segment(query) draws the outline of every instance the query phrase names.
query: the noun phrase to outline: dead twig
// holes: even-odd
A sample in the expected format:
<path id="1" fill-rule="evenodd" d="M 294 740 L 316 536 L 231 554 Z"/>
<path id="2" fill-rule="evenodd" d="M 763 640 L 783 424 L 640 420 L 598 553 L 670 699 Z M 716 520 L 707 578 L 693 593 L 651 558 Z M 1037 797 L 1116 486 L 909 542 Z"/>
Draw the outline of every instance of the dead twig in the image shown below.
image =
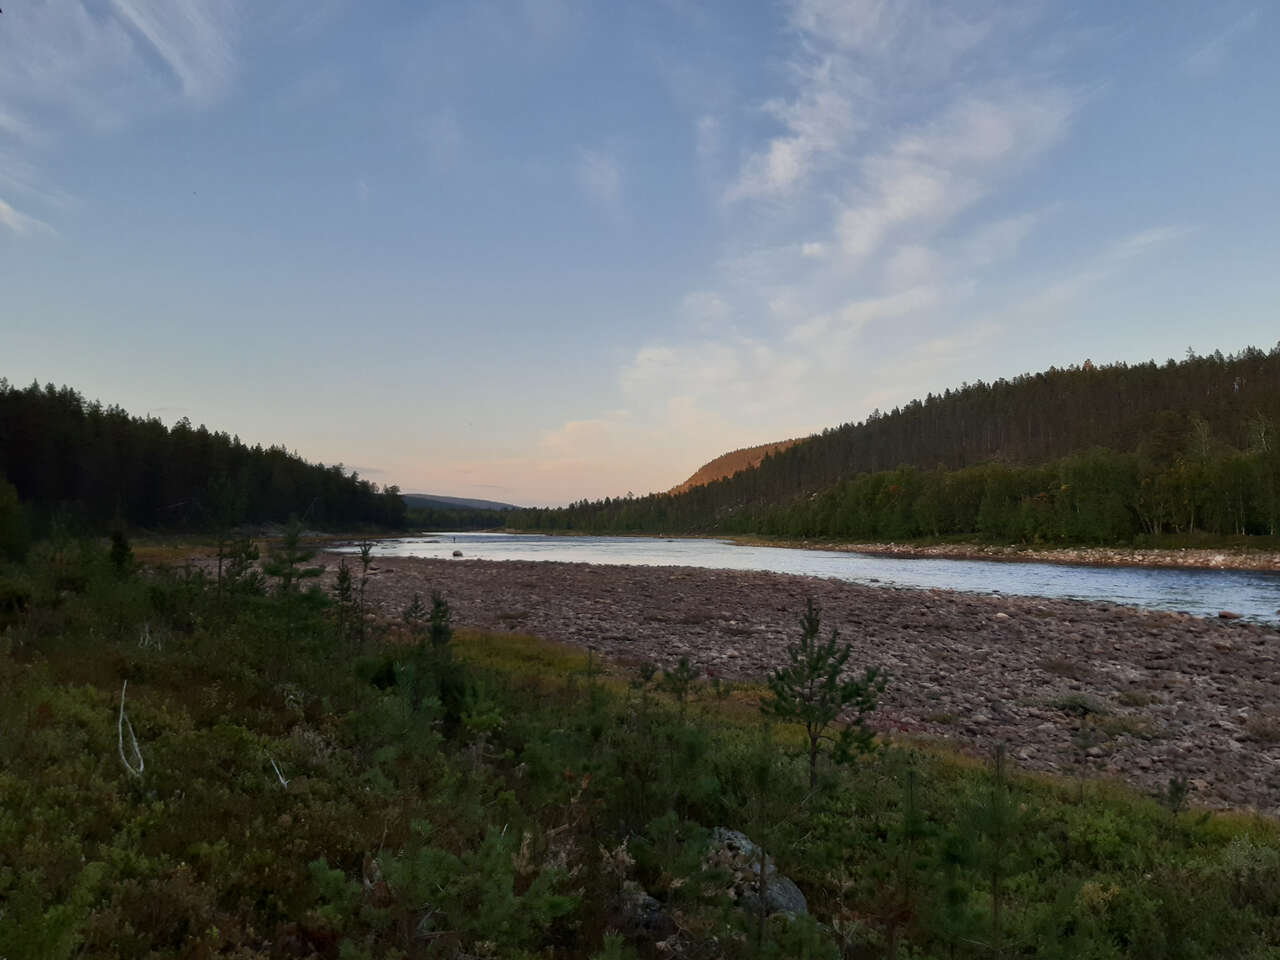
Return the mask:
<path id="1" fill-rule="evenodd" d="M 118 745 L 120 759 L 126 770 L 130 775 L 140 778 L 145 766 L 134 731 L 124 709 L 127 684 L 127 679 L 122 684 L 121 698 L 118 719 Z M 130 745 L 134 760 L 132 764 L 126 756 L 124 734 L 126 726 L 130 737 Z"/>

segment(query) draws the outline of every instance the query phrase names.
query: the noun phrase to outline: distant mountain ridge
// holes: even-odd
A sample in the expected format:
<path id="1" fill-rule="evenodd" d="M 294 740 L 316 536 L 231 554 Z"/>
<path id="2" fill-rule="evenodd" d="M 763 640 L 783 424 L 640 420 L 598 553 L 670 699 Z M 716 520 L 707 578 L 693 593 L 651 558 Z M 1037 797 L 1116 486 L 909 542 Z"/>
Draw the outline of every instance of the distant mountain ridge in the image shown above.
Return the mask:
<path id="1" fill-rule="evenodd" d="M 400 495 L 409 509 L 463 509 L 503 511 L 522 509 L 514 504 L 480 499 L 455 497 L 440 495 L 415 493 Z"/>
<path id="2" fill-rule="evenodd" d="M 731 477 L 741 471 L 757 467 L 769 455 L 782 452 L 799 441 L 798 439 L 789 439 L 739 449 L 723 454 L 705 464 L 685 481 L 669 490 L 669 494 L 679 494 L 698 486 Z"/>

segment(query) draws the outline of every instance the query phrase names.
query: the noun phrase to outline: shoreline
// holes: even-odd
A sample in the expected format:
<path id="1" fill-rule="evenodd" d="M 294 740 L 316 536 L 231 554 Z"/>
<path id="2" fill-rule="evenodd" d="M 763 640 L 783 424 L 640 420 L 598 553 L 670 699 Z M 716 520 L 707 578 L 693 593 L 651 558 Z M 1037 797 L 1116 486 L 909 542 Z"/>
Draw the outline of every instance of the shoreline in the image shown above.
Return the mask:
<path id="1" fill-rule="evenodd" d="M 984 560 L 1013 563 L 1045 563 L 1070 566 L 1125 567 L 1169 569 L 1231 570 L 1280 573 L 1280 552 L 1198 548 L 1083 547 L 1039 547 L 969 543 L 947 544 L 924 544 L 823 542 L 808 540 L 744 536 L 726 538 L 739 545 L 769 546 L 857 553 L 873 555 L 928 559 Z"/>
<path id="2" fill-rule="evenodd" d="M 1111 547 L 1038 547 L 1013 544 L 985 544 L 970 542 L 937 544 L 917 543 L 832 541 L 747 534 L 587 533 L 580 531 L 530 531 L 505 528 L 494 532 L 555 537 L 600 536 L 658 539 L 701 539 L 725 541 L 738 545 L 855 553 L 921 559 L 983 560 L 1014 563 L 1043 563 L 1072 566 L 1125 567 L 1173 569 L 1230 570 L 1280 573 L 1280 551 L 1231 548 L 1183 547 L 1179 548 Z"/>
<path id="3" fill-rule="evenodd" d="M 983 753 L 1002 740 L 1018 764 L 1030 770 L 1117 778 L 1143 791 L 1159 792 L 1173 776 L 1186 777 L 1197 804 L 1280 813 L 1280 651 L 1280 630 L 1264 624 L 1223 621 L 1100 603 L 906 588 L 887 589 L 825 578 L 764 572 L 531 561 L 378 557 L 368 586 L 372 611 L 396 619 L 414 595 L 440 590 L 451 604 L 459 627 L 526 634 L 587 648 L 618 664 L 669 667 L 685 655 L 704 675 L 757 684 L 783 662 L 809 597 L 824 610 L 824 628 L 835 627 L 854 647 L 854 663 L 886 667 L 892 679 L 873 724 L 883 732 L 938 739 L 962 751 Z M 1107 739 L 1085 755 L 1076 745 L 1082 709 Z M 339 554 L 328 554 L 328 582 Z"/>

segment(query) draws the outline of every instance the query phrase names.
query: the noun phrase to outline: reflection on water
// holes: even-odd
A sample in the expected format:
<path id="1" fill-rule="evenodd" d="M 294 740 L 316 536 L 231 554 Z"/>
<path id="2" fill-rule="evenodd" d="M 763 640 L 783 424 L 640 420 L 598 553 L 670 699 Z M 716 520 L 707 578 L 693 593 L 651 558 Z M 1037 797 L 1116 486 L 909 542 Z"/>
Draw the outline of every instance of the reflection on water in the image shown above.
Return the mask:
<path id="1" fill-rule="evenodd" d="M 1280 573 L 1107 567 L 924 558 L 914 559 L 831 551 L 738 545 L 719 540 L 477 533 L 442 533 L 377 543 L 375 555 L 449 558 L 460 549 L 464 560 L 537 560 L 607 564 L 672 565 L 762 571 L 828 577 L 866 584 L 1081 599 L 1210 615 L 1225 609 L 1239 612 L 1249 619 L 1280 622 Z"/>

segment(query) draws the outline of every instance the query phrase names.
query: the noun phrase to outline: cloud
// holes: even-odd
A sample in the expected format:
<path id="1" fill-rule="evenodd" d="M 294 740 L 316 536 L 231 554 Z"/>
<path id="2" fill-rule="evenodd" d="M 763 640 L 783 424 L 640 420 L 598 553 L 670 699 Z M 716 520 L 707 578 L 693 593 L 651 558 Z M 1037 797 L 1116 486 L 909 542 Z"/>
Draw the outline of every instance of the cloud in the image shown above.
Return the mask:
<path id="1" fill-rule="evenodd" d="M 0 181 L 46 207 L 66 208 L 69 198 L 63 189 L 47 181 L 44 157 L 70 134 L 113 129 L 135 118 L 178 105 L 205 106 L 226 93 L 234 77 L 237 63 L 233 52 L 241 0 L 60 0 L 51 3 L 21 4 L 4 13 L 5 29 L 0 30 L 0 145 L 8 141 L 12 153 L 0 158 Z M 7 205 L 6 224 L 21 223 L 28 234 L 48 225 Z"/>
<path id="2" fill-rule="evenodd" d="M 1074 269 L 1055 265 L 1046 276 L 998 280 L 990 267 L 1019 257 L 1038 226 L 1057 208 L 1052 201 L 1021 210 L 997 203 L 1014 182 L 1068 136 L 1085 95 L 1054 80 L 1039 49 L 1025 39 L 1035 14 L 980 0 L 963 8 L 938 0 L 790 0 L 786 7 L 792 45 L 778 89 L 751 108 L 773 126 L 745 148 L 720 193 L 727 228 L 726 251 L 679 305 L 680 315 L 719 313 L 720 324 L 694 324 L 639 346 L 618 373 L 618 387 L 635 424 L 655 425 L 673 445 L 693 444 L 688 432 L 718 424 L 714 450 L 703 445 L 703 459 L 734 446 L 792 436 L 861 416 L 872 405 L 902 403 L 991 349 L 1005 321 L 995 319 L 1010 302 L 1029 304 L 1028 283 L 1049 300 L 1065 298 L 1104 268 L 1096 263 L 1074 268 L 1078 283 L 1067 282 Z M 1098 258 L 1139 247 L 1145 238 L 1135 236 Z"/>
<path id="3" fill-rule="evenodd" d="M 692 327 L 703 331 L 722 330 L 729 324 L 732 316 L 732 309 L 729 303 L 719 294 L 709 291 L 695 291 L 686 295 L 680 305 L 680 316 Z"/>
<path id="4" fill-rule="evenodd" d="M 112 0 L 124 22 L 144 38 L 151 49 L 167 67 L 178 81 L 185 96 L 198 102 L 209 102 L 222 92 L 229 83 L 235 68 L 232 43 L 235 4 L 231 2 L 214 3 L 209 0 Z"/>
<path id="5" fill-rule="evenodd" d="M 1228 58 L 1231 44 L 1237 37 L 1250 31 L 1256 24 L 1259 18 L 1259 12 L 1255 9 L 1241 16 L 1187 56 L 1182 63 L 1184 72 L 1193 77 L 1205 77 L 1217 71 Z"/>
<path id="6" fill-rule="evenodd" d="M 1014 257 L 1032 231 L 1044 218 L 1044 212 L 1028 212 L 983 224 L 969 235 L 963 246 L 963 252 L 968 263 L 974 266 L 984 266 Z"/>
<path id="7" fill-rule="evenodd" d="M 800 39 L 796 55 L 787 63 L 795 94 L 767 100 L 761 108 L 784 129 L 758 150 L 749 153 L 736 180 L 726 189 L 726 201 L 788 195 L 804 185 L 814 174 L 834 168 L 849 158 L 860 137 L 870 133 L 899 91 L 917 92 L 955 83 L 955 66 L 1001 29 L 1010 34 L 1025 15 L 979 3 L 971 15 L 961 14 L 953 4 L 922 0 L 794 0 L 788 6 L 790 26 Z"/>
<path id="8" fill-rule="evenodd" d="M 568 421 L 559 427 L 544 434 L 539 440 L 539 446 L 544 452 L 558 457 L 583 458 L 590 454 L 599 455 L 614 444 L 620 427 L 627 422 L 628 416 L 625 411 L 619 411 L 597 418 Z"/>
<path id="9" fill-rule="evenodd" d="M 31 141 L 37 139 L 39 135 L 35 128 L 15 115 L 0 108 L 0 134 L 19 141 Z"/>
<path id="10" fill-rule="evenodd" d="M 705 169 L 712 166 L 718 161 L 722 147 L 723 138 L 721 120 L 712 114 L 704 114 L 698 117 L 695 126 L 695 154 L 700 165 Z"/>
<path id="11" fill-rule="evenodd" d="M 787 342 L 823 351 L 832 356 L 842 356 L 852 342 L 868 325 L 878 321 L 901 319 L 934 306 L 940 301 L 939 289 L 930 285 L 919 285 L 885 296 L 850 300 L 830 313 L 821 314 L 791 328 L 787 335 Z"/>
<path id="12" fill-rule="evenodd" d="M 1063 137 L 1075 108 L 1074 99 L 1064 91 L 1013 92 L 998 98 L 967 98 L 952 105 L 944 115 L 924 127 L 906 133 L 887 151 L 862 161 L 860 181 L 837 217 L 836 233 L 845 255 L 858 261 L 873 255 L 894 230 L 905 227 L 937 228 L 990 193 L 1005 180 Z"/>
<path id="13" fill-rule="evenodd" d="M 853 94 L 861 82 L 842 59 L 827 57 L 816 62 L 795 64 L 793 68 L 800 77 L 800 93 L 792 100 L 772 99 L 763 104 L 763 110 L 780 124 L 786 132 L 771 139 L 764 148 L 748 157 L 738 177 L 724 193 L 727 202 L 787 193 L 804 184 L 815 169 L 831 163 L 852 146 L 853 137 L 858 129 Z"/>
<path id="14" fill-rule="evenodd" d="M 16 210 L 2 199 L 0 199 L 0 225 L 7 227 L 18 235 L 39 234 L 55 234 L 56 232 L 51 226 L 36 218 Z"/>
<path id="15" fill-rule="evenodd" d="M 622 212 L 622 175 L 618 160 L 608 151 L 584 148 L 579 150 L 576 172 L 579 187 L 587 197 L 616 219 Z"/>
<path id="16" fill-rule="evenodd" d="M 1190 227 L 1167 225 L 1146 229 L 1122 238 L 1110 247 L 1108 257 L 1112 262 L 1122 262 L 1133 258 L 1176 240 L 1192 232 Z"/>
<path id="17" fill-rule="evenodd" d="M 929 247 L 921 244 L 906 244 L 898 247 L 888 259 L 885 265 L 885 282 L 888 289 L 897 290 L 916 287 L 936 281 L 942 272 L 941 258 L 937 252 Z"/>
<path id="18" fill-rule="evenodd" d="M 968 19 L 952 4 L 915 0 L 798 0 L 791 7 L 792 25 L 810 37 L 821 38 L 838 49 L 878 62 L 891 62 L 905 74 L 926 70 L 931 74 L 946 74 L 958 58 L 975 48 L 992 31 L 994 24 L 991 14 Z"/>

